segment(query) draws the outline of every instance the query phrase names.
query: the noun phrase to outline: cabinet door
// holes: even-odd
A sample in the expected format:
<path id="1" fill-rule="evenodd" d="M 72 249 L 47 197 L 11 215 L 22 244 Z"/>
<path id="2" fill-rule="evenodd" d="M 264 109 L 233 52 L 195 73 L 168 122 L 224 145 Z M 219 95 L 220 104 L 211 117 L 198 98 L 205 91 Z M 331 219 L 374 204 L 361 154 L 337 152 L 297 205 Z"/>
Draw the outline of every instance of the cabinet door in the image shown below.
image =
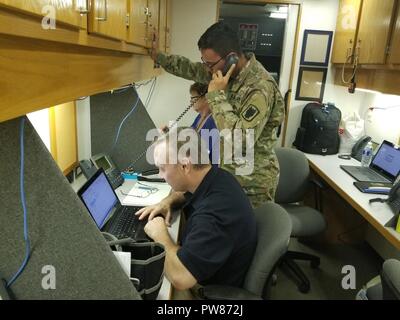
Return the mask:
<path id="1" fill-rule="evenodd" d="M 126 40 L 126 19 L 127 9 L 126 0 L 92 0 L 92 8 L 89 14 L 89 32 L 121 40 Z"/>
<path id="2" fill-rule="evenodd" d="M 392 64 L 400 64 L 400 4 L 398 7 L 397 16 L 393 29 L 393 33 L 390 48 L 389 58 L 388 62 Z"/>
<path id="3" fill-rule="evenodd" d="M 133 43 L 142 46 L 147 46 L 147 10 L 148 12 L 147 5 L 147 0 L 128 0 L 129 20 L 129 25 L 127 33 L 127 42 Z"/>
<path id="4" fill-rule="evenodd" d="M 350 63 L 352 62 L 350 58 L 353 53 L 356 35 L 357 24 L 361 5 L 361 0 L 341 0 L 340 2 L 333 47 L 332 56 L 332 63 Z"/>
<path id="5" fill-rule="evenodd" d="M 80 27 L 81 23 L 82 16 L 80 14 L 80 9 L 86 10 L 86 0 L 16 0 L 0 0 L 0 5 L 4 5 L 11 8 L 16 9 L 23 12 L 31 13 L 35 15 L 52 17 L 53 13 L 55 16 L 55 22 L 59 21 L 67 24 L 75 26 Z"/>
<path id="6" fill-rule="evenodd" d="M 389 38 L 392 14 L 395 1 L 393 0 L 370 0 L 366 1 L 363 1 L 362 10 L 359 26 L 358 38 L 356 46 L 359 48 L 359 64 L 384 64 L 386 59 L 387 47 Z"/>
<path id="7" fill-rule="evenodd" d="M 159 50 L 166 53 L 167 30 L 168 26 L 167 25 L 167 13 L 168 15 L 167 8 L 168 0 L 160 0 L 159 19 L 159 28 L 158 26 L 159 33 Z"/>
<path id="8" fill-rule="evenodd" d="M 159 30 L 159 0 L 148 0 L 148 14 L 147 12 L 148 18 L 147 39 L 147 46 L 151 48 L 151 43 L 154 31 L 154 29 Z"/>

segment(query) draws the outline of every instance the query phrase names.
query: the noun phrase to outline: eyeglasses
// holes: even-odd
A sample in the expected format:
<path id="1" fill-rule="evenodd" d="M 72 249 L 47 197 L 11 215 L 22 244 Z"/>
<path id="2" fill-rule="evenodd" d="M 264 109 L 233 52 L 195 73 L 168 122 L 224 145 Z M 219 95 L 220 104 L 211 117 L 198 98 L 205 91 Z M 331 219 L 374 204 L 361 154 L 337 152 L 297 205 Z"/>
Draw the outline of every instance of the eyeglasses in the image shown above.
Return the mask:
<path id="1" fill-rule="evenodd" d="M 196 103 L 197 101 L 203 97 L 204 97 L 204 93 L 203 95 L 194 96 L 190 98 L 190 104 L 192 105 Z"/>
<path id="2" fill-rule="evenodd" d="M 224 56 L 222 57 L 217 61 L 213 63 L 204 61 L 203 57 L 201 57 L 202 63 L 206 66 L 211 69 L 222 60 L 227 56 Z"/>

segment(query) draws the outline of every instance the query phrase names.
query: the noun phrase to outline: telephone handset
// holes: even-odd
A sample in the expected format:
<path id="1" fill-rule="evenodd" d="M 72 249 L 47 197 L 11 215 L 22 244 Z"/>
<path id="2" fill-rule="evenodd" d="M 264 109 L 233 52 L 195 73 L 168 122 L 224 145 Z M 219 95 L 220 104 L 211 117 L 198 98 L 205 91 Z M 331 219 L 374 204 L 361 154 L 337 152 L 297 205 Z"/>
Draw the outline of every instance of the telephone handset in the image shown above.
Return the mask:
<path id="1" fill-rule="evenodd" d="M 222 71 L 221 71 L 224 76 L 226 75 L 226 74 L 229 70 L 233 64 L 237 65 L 239 58 L 237 54 L 236 53 L 232 53 L 228 55 L 225 60 L 226 60 L 226 62 Z"/>
<path id="2" fill-rule="evenodd" d="M 80 166 L 86 178 L 89 179 L 93 174 L 97 172 L 98 169 L 103 168 L 109 181 L 114 189 L 120 186 L 124 181 L 120 171 L 116 166 L 108 155 L 103 153 L 98 153 L 100 154 L 93 155 L 90 160 L 80 160 Z"/>
<path id="3" fill-rule="evenodd" d="M 400 180 L 391 188 L 387 201 L 388 205 L 390 206 L 392 210 L 395 214 L 399 214 L 400 212 Z"/>
<path id="4" fill-rule="evenodd" d="M 365 135 L 358 140 L 353 147 L 351 152 L 351 156 L 355 159 L 361 162 L 362 154 L 363 151 L 366 145 L 371 141 L 371 137 Z"/>

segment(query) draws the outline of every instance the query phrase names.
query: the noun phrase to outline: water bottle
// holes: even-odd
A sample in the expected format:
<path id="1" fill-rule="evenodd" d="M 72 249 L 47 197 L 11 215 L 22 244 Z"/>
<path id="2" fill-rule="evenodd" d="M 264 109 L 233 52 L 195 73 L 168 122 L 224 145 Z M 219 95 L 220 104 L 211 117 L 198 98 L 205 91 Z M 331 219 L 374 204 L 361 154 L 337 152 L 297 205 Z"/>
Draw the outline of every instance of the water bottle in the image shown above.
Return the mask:
<path id="1" fill-rule="evenodd" d="M 373 150 L 372 146 L 372 142 L 370 141 L 363 150 L 362 154 L 361 165 L 363 167 L 368 167 L 370 164 L 372 157 Z"/>

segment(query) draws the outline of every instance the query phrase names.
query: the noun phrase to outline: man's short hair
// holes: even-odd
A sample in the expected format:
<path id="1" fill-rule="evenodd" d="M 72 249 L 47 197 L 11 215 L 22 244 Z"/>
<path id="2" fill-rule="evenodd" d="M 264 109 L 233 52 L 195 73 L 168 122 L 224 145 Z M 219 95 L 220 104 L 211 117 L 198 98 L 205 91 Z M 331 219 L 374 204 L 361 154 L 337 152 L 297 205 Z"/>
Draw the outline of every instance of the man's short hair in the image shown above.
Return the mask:
<path id="1" fill-rule="evenodd" d="M 184 156 L 189 158 L 192 165 L 194 169 L 199 170 L 208 167 L 210 163 L 207 145 L 207 142 L 201 138 L 197 131 L 190 127 L 181 127 L 177 128 L 173 128 L 166 134 L 156 140 L 153 147 L 165 142 L 167 145 L 167 156 L 171 156 L 171 152 L 176 157 L 177 163 L 181 163 L 181 157 Z M 167 163 L 171 163 L 171 159 L 166 159 Z M 172 139 L 173 134 L 178 139 Z M 185 138 L 185 140 L 180 140 L 180 137 Z M 183 155 L 181 151 L 185 151 Z"/>
<path id="2" fill-rule="evenodd" d="M 208 91 L 208 84 L 198 83 L 200 82 L 194 82 L 190 87 L 190 92 L 194 92 L 193 91 L 197 93 L 201 96 L 205 95 Z"/>
<path id="3" fill-rule="evenodd" d="M 198 47 L 200 50 L 205 49 L 211 49 L 213 50 L 222 57 L 227 56 L 230 52 L 234 52 L 238 54 L 242 54 L 242 50 L 240 44 L 237 32 L 236 32 L 227 24 L 223 22 L 217 22 L 208 28 L 205 32 L 200 38 L 198 42 Z"/>

